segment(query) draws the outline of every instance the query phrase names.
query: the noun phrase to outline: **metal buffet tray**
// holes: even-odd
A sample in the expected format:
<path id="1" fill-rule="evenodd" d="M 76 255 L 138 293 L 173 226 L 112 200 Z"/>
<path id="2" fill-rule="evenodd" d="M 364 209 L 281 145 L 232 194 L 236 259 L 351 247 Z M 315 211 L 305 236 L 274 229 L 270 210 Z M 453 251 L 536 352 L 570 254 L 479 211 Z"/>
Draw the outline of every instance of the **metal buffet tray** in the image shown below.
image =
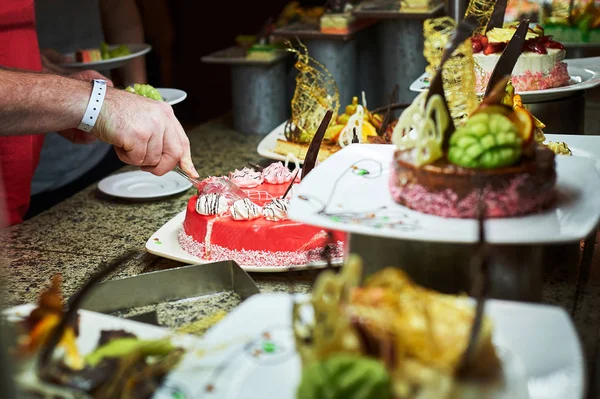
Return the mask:
<path id="1" fill-rule="evenodd" d="M 99 283 L 81 305 L 82 309 L 104 313 L 108 313 L 153 305 L 157 305 L 169 302 L 200 297 L 225 292 L 232 292 L 238 295 L 243 300 L 259 292 L 257 285 L 243 269 L 233 261 L 226 261 L 207 264 L 184 266 L 172 269 L 146 273 L 130 277 Z M 133 316 L 128 319 L 159 325 L 155 308 L 154 310 Z"/>

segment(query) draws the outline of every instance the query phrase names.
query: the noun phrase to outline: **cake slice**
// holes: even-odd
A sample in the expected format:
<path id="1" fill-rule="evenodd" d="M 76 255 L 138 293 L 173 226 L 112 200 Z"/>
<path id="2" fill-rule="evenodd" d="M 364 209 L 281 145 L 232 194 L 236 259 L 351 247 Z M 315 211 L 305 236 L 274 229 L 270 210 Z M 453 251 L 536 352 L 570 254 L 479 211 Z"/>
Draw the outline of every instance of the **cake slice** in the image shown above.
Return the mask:
<path id="1" fill-rule="evenodd" d="M 86 49 L 82 50 L 77 50 L 75 56 L 76 54 L 76 61 L 79 62 L 87 63 L 92 62 L 101 61 L 102 59 L 101 53 L 99 49 Z"/>

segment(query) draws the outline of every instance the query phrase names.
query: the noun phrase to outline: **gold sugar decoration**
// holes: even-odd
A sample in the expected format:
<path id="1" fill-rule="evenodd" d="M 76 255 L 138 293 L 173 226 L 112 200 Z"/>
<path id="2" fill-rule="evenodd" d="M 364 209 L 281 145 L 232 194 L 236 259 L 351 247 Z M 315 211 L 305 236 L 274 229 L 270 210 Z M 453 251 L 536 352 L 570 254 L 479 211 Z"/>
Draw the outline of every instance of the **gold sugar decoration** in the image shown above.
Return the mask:
<path id="1" fill-rule="evenodd" d="M 478 27 L 475 29 L 474 34 L 485 34 L 487 26 L 489 22 L 493 12 L 496 0 L 470 0 L 469 4 L 465 13 L 465 17 L 474 17 L 478 22 Z"/>
<path id="2" fill-rule="evenodd" d="M 570 17 L 570 13 L 571 11 L 570 6 L 570 2 L 566 0 L 553 0 L 551 7 L 550 17 L 555 20 L 559 20 L 568 21 Z"/>
<path id="3" fill-rule="evenodd" d="M 476 68 L 470 40 L 465 40 L 454 52 L 444 65 L 442 73 L 442 80 L 446 99 L 454 124 L 458 127 L 463 125 L 470 114 L 478 106 L 478 99 L 475 91 L 476 77 Z M 425 38 L 424 49 L 424 56 L 429 63 L 426 69 L 430 76 L 434 76 L 439 67 L 444 50 L 456 27 L 455 21 L 448 17 L 427 19 L 424 24 L 424 34 Z"/>
<path id="4" fill-rule="evenodd" d="M 430 77 L 434 76 L 440 64 L 443 52 L 449 41 L 456 27 L 456 22 L 450 17 L 442 17 L 440 18 L 426 19 L 423 25 L 424 43 L 424 56 L 428 63 L 426 70 Z"/>
<path id="5" fill-rule="evenodd" d="M 340 105 L 339 91 L 335 80 L 329 71 L 318 61 L 308 55 L 307 49 L 302 43 L 298 41 L 298 49 L 292 47 L 291 43 L 287 42 L 288 50 L 296 54 L 297 60 L 294 66 L 299 71 L 296 80 L 296 87 L 291 103 L 293 124 L 300 130 L 301 136 L 300 140 L 310 142 L 328 110 L 333 110 L 332 122 L 336 120 Z"/>

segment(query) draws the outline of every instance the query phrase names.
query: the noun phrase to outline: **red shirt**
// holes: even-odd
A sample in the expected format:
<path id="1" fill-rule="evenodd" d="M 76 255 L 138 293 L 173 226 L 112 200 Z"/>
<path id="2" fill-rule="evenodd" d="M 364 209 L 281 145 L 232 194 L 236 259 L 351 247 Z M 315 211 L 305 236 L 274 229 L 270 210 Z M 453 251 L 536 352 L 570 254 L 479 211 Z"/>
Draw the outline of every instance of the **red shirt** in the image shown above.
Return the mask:
<path id="1" fill-rule="evenodd" d="M 33 174 L 37 166 L 44 138 L 44 135 L 25 135 L 23 136 L 0 136 L 0 172 L 3 182 L 4 192 L 0 191 L 0 201 L 4 201 L 8 216 L 9 225 L 20 223 L 29 206 L 30 196 L 30 188 Z M 0 65 L 8 67 L 36 71 L 42 71 L 42 66 L 35 26 L 34 0 L 0 0 Z"/>

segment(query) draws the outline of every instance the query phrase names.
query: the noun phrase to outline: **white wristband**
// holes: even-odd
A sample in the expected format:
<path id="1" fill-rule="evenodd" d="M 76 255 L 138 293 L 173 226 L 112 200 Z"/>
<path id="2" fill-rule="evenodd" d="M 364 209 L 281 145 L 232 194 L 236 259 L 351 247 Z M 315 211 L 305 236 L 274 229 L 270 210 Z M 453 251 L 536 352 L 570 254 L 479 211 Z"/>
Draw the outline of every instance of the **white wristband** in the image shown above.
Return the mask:
<path id="1" fill-rule="evenodd" d="M 107 84 L 106 80 L 94 79 L 92 91 L 87 107 L 81 122 L 78 127 L 78 129 L 88 132 L 93 128 L 98 118 L 101 108 L 103 104 L 107 88 Z"/>

